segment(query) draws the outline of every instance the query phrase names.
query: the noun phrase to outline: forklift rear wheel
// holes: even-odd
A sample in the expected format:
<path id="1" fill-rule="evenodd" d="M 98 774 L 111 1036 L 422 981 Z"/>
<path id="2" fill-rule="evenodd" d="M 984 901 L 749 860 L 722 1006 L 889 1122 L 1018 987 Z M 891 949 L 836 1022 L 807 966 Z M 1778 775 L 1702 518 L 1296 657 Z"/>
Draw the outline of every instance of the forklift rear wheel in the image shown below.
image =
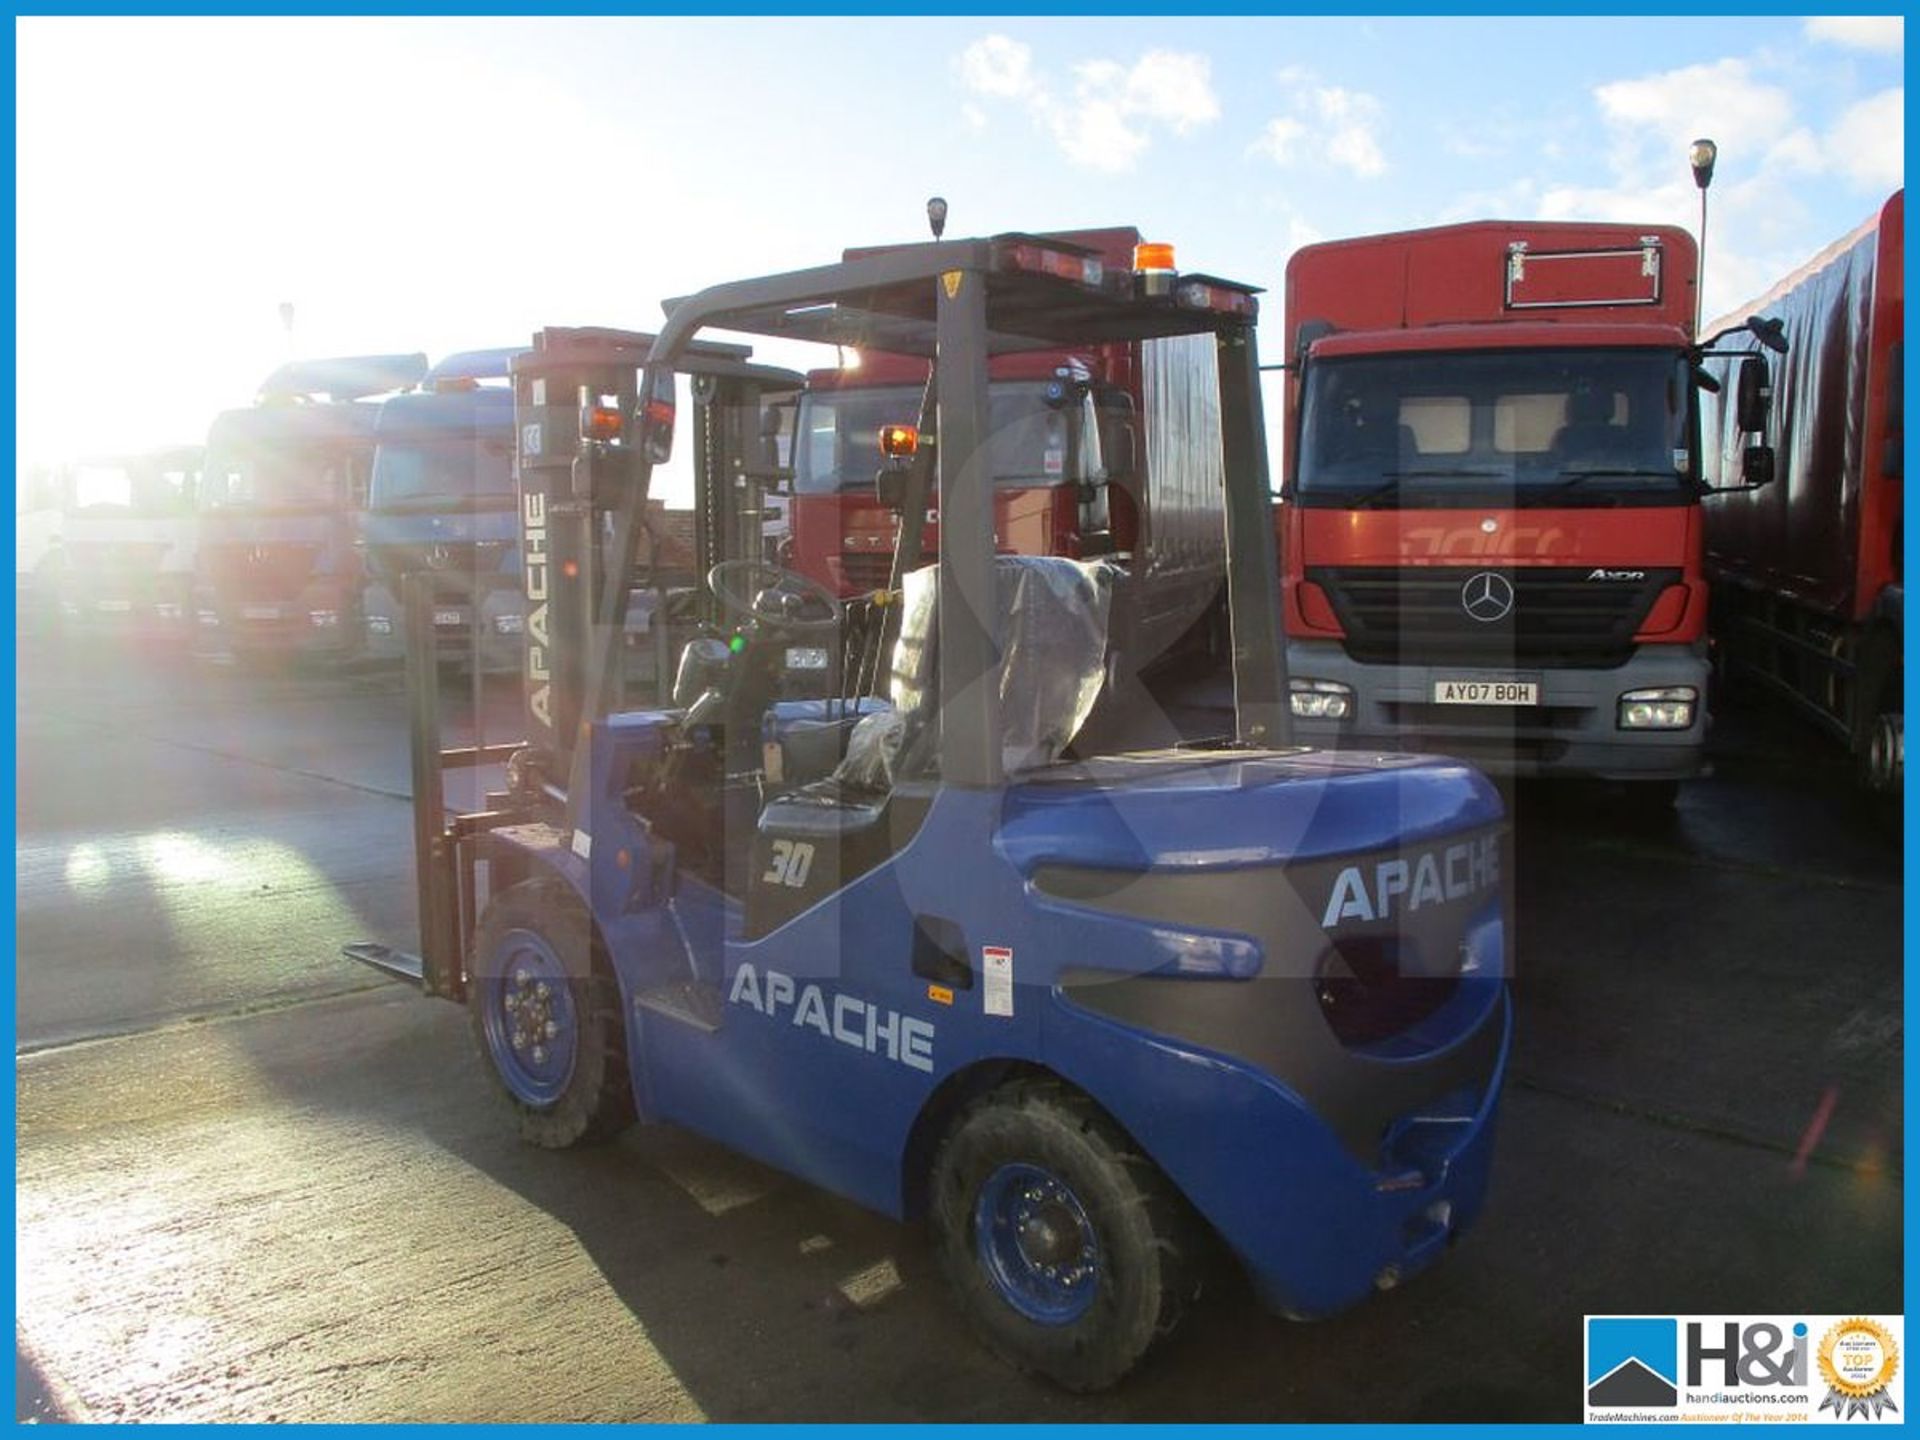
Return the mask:
<path id="1" fill-rule="evenodd" d="M 932 1218 L 941 1263 L 972 1326 L 991 1349 L 1018 1368 L 1046 1376 L 1071 1391 L 1096 1391 L 1118 1382 L 1175 1324 L 1198 1291 L 1200 1248 L 1196 1222 L 1175 1189 L 1089 1098 L 1056 1080 L 1018 1081 L 982 1098 L 965 1111 L 934 1161 Z"/>
<path id="2" fill-rule="evenodd" d="M 478 926 L 467 1002 L 476 1039 L 497 1085 L 515 1114 L 522 1139 L 544 1148 L 559 1149 L 611 1139 L 634 1118 L 617 987 L 598 948 L 591 921 L 575 893 L 561 882 L 541 878 L 512 886 L 490 903 Z"/>

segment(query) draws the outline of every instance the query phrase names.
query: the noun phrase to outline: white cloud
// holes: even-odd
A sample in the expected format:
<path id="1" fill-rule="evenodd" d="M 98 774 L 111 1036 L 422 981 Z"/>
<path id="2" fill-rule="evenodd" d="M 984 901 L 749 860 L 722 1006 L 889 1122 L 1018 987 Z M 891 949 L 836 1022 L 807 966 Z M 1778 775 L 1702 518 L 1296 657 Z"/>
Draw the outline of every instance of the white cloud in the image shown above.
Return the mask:
<path id="1" fill-rule="evenodd" d="M 1032 52 L 1029 46 L 1001 34 L 990 34 L 966 47 L 957 58 L 956 64 L 962 83 L 970 90 L 980 95 L 999 98 L 1021 98 L 1033 92 L 1036 84 L 1032 71 Z"/>
<path id="2" fill-rule="evenodd" d="M 1146 53 L 1124 76 L 1122 105 L 1126 112 L 1166 123 L 1177 134 L 1184 135 L 1219 118 L 1221 109 L 1211 87 L 1210 66 L 1206 57 L 1197 54 L 1157 50 Z"/>
<path id="3" fill-rule="evenodd" d="M 1904 19 L 1899 16 L 1820 16 L 1809 18 L 1805 23 L 1805 33 L 1808 39 L 1847 47 L 1892 52 L 1902 50 L 1904 42 Z"/>
<path id="4" fill-rule="evenodd" d="M 997 33 L 970 44 L 955 61 L 961 84 L 980 98 L 1020 103 L 1074 164 L 1109 173 L 1128 172 L 1150 145 L 1156 128 L 1183 137 L 1219 119 L 1220 105 L 1211 85 L 1210 60 L 1202 54 L 1153 49 L 1128 66 L 1105 57 L 1081 62 L 1073 66 L 1071 96 L 1063 98 L 1050 78 L 1034 69 L 1030 47 Z M 985 127 L 986 113 L 969 102 L 962 114 L 975 129 Z"/>
<path id="5" fill-rule="evenodd" d="M 1260 137 L 1250 146 L 1250 153 L 1265 154 L 1281 167 L 1289 166 L 1299 158 L 1298 148 L 1307 134 L 1307 127 L 1301 121 L 1288 117 L 1277 117 L 1268 122 Z"/>
<path id="6" fill-rule="evenodd" d="M 1824 152 L 1819 138 L 1807 128 L 1799 127 L 1782 137 L 1766 154 L 1766 166 L 1796 173 L 1814 173 L 1824 165 Z"/>
<path id="7" fill-rule="evenodd" d="M 1322 118 L 1328 122 L 1327 147 L 1328 159 L 1364 177 L 1374 177 L 1384 173 L 1387 167 L 1374 131 L 1379 122 L 1380 106 L 1372 96 L 1333 87 L 1316 92 L 1316 104 Z"/>
<path id="8" fill-rule="evenodd" d="M 1828 135 L 1825 148 L 1829 160 L 1862 188 L 1885 189 L 1902 185 L 1904 170 L 1904 88 L 1888 89 L 1848 108 L 1835 123 Z"/>
<path id="9" fill-rule="evenodd" d="M 1794 112 L 1792 97 L 1785 89 L 1755 79 L 1746 60 L 1730 58 L 1598 86 L 1594 94 L 1608 123 L 1638 141 L 1657 140 L 1669 146 L 1678 165 L 1687 145 L 1696 137 L 1711 136 L 1726 151 L 1759 152 L 1790 129 Z"/>
<path id="10" fill-rule="evenodd" d="M 1248 151 L 1265 156 L 1283 168 L 1307 162 L 1323 162 L 1368 179 L 1384 174 L 1389 167 L 1378 136 L 1384 124 L 1384 109 L 1374 94 L 1318 82 L 1317 77 L 1301 67 L 1291 66 L 1280 71 L 1277 78 L 1288 93 L 1289 113 L 1269 120 Z"/>

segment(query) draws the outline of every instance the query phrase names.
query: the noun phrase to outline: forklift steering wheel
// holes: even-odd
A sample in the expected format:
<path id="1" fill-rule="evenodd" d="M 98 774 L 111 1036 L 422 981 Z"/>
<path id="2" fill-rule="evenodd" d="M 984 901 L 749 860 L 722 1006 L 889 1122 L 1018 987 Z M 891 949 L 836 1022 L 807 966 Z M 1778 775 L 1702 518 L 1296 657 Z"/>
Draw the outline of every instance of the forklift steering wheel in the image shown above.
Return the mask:
<path id="1" fill-rule="evenodd" d="M 719 562 L 706 574 L 708 588 L 725 610 L 739 618 L 762 622 L 775 628 L 801 632 L 825 632 L 839 629 L 843 620 L 843 605 L 839 598 L 821 582 L 803 574 L 755 559 L 738 559 Z M 805 618 L 766 606 L 766 600 L 776 594 L 792 602 L 791 610 L 808 601 L 815 602 L 827 611 L 824 618 Z"/>

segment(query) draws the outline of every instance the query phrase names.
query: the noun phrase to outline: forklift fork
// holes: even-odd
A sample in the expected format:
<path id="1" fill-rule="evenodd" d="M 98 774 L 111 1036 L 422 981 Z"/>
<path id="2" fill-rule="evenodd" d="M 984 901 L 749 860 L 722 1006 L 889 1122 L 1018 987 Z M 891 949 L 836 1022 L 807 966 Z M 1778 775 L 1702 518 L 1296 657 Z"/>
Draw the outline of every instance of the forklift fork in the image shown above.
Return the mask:
<path id="1" fill-rule="evenodd" d="M 508 760 L 520 744 L 480 745 L 481 711 L 475 710 L 476 744 L 446 749 L 441 747 L 434 605 L 434 576 L 419 570 L 402 576 L 402 595 L 405 635 L 405 682 L 409 699 L 414 855 L 419 899 L 420 951 L 417 955 L 375 941 L 343 945 L 343 954 L 382 973 L 413 983 L 427 995 L 459 1001 L 465 996 L 464 953 L 476 923 L 477 879 L 469 838 L 508 820 L 506 813 L 489 810 L 459 815 L 447 823 L 444 778 L 446 768 L 469 768 Z"/>

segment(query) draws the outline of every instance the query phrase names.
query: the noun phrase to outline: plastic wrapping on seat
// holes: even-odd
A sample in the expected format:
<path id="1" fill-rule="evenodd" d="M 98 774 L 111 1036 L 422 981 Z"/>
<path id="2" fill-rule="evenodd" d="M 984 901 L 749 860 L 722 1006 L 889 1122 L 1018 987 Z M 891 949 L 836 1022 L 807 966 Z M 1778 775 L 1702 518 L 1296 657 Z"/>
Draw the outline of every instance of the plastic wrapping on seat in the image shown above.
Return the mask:
<path id="1" fill-rule="evenodd" d="M 1056 762 L 1092 711 L 1105 679 L 1107 640 L 1116 567 L 1108 562 L 1080 562 L 1060 557 L 997 556 L 996 639 L 1003 655 L 1000 679 L 1003 766 L 1010 775 Z M 906 770 L 931 769 L 931 756 L 920 739 L 936 735 L 934 645 L 938 566 L 926 566 L 905 576 L 902 619 L 890 676 L 891 712 L 864 717 L 854 729 L 836 779 L 851 787 L 884 791 Z"/>
<path id="2" fill-rule="evenodd" d="M 844 758 L 834 773 L 834 778 L 847 788 L 862 791 L 883 792 L 892 788 L 907 727 L 907 716 L 896 709 L 862 716 L 849 736 Z"/>
<path id="3" fill-rule="evenodd" d="M 1115 568 L 1106 562 L 1083 563 L 1059 557 L 998 556 L 999 601 L 997 633 L 1003 656 L 1000 685 L 1003 765 L 1010 774 L 1055 763 L 1091 713 L 1105 679 L 1108 632 Z"/>

